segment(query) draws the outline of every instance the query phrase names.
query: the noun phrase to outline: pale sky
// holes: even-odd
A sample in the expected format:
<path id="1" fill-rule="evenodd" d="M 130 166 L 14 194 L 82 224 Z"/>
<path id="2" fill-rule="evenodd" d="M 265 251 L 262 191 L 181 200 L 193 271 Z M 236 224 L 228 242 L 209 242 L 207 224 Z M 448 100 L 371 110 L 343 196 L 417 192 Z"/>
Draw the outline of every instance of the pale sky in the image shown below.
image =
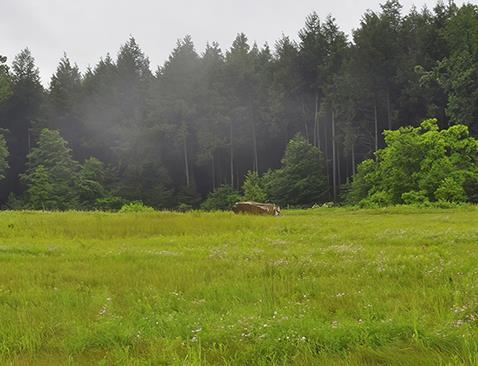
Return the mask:
<path id="1" fill-rule="evenodd" d="M 165 61 L 178 40 L 188 34 L 192 36 L 198 51 L 202 51 L 207 41 L 218 41 L 223 50 L 229 48 L 237 33 L 245 32 L 251 42 L 255 41 L 261 45 L 267 42 L 271 45 L 284 34 L 296 39 L 299 28 L 303 26 L 306 15 L 315 10 L 322 19 L 329 14 L 333 15 L 343 30 L 348 33 L 359 25 L 360 18 L 367 9 L 378 10 L 381 0 L 213 0 L 137 0 L 133 1 L 123 0 L 0 0 L 0 54 L 8 57 L 9 63 L 20 50 L 26 47 L 30 48 L 40 69 L 43 82 L 46 86 L 64 52 L 84 71 L 88 65 L 95 65 L 108 51 L 115 57 L 121 44 L 133 35 L 151 61 L 153 70 Z M 426 5 L 431 8 L 436 4 L 436 0 L 401 0 L 406 12 L 414 3 L 419 9 Z M 462 4 L 462 0 L 456 0 L 456 4 Z"/>

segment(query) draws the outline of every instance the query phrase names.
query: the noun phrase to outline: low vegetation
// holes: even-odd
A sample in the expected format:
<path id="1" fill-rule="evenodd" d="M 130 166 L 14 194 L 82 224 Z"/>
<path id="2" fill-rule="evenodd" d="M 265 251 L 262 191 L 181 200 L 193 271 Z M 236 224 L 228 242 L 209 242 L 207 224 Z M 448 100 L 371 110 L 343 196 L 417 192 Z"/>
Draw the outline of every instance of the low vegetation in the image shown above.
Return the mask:
<path id="1" fill-rule="evenodd" d="M 470 205 L 453 209 L 421 209 L 406 207 L 364 210 L 330 208 L 290 211 L 279 217 L 234 216 L 230 213 L 166 213 L 162 212 L 92 213 L 0 212 L 0 363 L 13 365 L 38 364 L 149 364 L 340 365 L 384 364 L 391 365 L 472 365 L 478 363 L 478 298 L 477 293 L 478 255 L 476 250 L 478 210 Z"/>

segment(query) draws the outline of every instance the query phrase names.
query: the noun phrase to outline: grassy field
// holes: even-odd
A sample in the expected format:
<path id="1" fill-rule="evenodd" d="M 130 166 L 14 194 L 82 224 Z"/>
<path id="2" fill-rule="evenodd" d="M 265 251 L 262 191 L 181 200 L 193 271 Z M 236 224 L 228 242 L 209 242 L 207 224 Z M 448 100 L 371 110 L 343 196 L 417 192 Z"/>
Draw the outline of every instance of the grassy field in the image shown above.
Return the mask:
<path id="1" fill-rule="evenodd" d="M 205 364 L 258 365 L 446 365 L 478 365 L 478 210 L 469 207 L 451 210 L 402 208 L 376 210 L 323 209 L 287 212 L 281 217 L 234 216 L 228 213 L 162 213 L 140 214 L 0 212 L 0 364 L 25 365 L 162 365 Z"/>

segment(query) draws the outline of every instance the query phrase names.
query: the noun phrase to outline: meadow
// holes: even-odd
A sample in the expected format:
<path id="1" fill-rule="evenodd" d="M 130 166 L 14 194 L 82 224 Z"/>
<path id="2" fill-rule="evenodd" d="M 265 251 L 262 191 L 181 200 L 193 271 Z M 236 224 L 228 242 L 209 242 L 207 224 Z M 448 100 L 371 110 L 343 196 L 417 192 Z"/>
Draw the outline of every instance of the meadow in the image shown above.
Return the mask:
<path id="1" fill-rule="evenodd" d="M 236 216 L 230 213 L 82 213 L 0 212 L 0 365 L 412 365 L 478 365 L 478 209 L 467 207 L 452 209 L 420 209 L 398 207 L 388 209 L 360 210 L 333 208 L 287 211 L 280 217 Z"/>

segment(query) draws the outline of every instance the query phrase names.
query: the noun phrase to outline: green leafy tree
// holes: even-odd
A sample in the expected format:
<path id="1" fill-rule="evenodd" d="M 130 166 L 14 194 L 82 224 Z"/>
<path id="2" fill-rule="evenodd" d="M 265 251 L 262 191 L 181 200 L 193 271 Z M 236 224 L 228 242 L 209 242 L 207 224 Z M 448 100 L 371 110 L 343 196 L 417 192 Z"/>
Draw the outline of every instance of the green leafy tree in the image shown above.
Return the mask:
<path id="1" fill-rule="evenodd" d="M 40 208 L 38 203 L 42 203 L 42 209 L 53 209 L 64 210 L 78 207 L 79 195 L 78 184 L 79 180 L 78 176 L 79 164 L 71 158 L 71 150 L 68 146 L 67 142 L 61 137 L 58 131 L 43 129 L 40 134 L 37 144 L 28 156 L 27 171 L 21 175 L 21 179 L 26 187 L 26 194 L 24 198 L 25 204 L 36 209 Z M 45 191 L 41 192 L 42 183 L 45 183 Z"/>
<path id="2" fill-rule="evenodd" d="M 319 149 L 308 142 L 300 135 L 298 135 L 289 142 L 282 162 L 282 166 L 280 169 L 269 171 L 264 178 L 266 191 L 270 200 L 281 205 L 306 206 L 312 206 L 313 204 L 323 202 L 327 196 L 328 185 L 324 159 Z"/>
<path id="3" fill-rule="evenodd" d="M 377 161 L 367 160 L 360 165 L 348 195 L 349 202 L 358 203 L 363 200 L 372 200 L 380 192 L 381 197 L 387 197 L 388 204 L 393 204 L 444 200 L 454 202 L 475 201 L 478 190 L 478 140 L 470 136 L 467 126 L 463 125 L 456 125 L 444 130 L 439 130 L 436 119 L 423 121 L 419 127 L 403 127 L 395 131 L 387 131 L 385 135 L 386 148 L 377 151 Z"/>

